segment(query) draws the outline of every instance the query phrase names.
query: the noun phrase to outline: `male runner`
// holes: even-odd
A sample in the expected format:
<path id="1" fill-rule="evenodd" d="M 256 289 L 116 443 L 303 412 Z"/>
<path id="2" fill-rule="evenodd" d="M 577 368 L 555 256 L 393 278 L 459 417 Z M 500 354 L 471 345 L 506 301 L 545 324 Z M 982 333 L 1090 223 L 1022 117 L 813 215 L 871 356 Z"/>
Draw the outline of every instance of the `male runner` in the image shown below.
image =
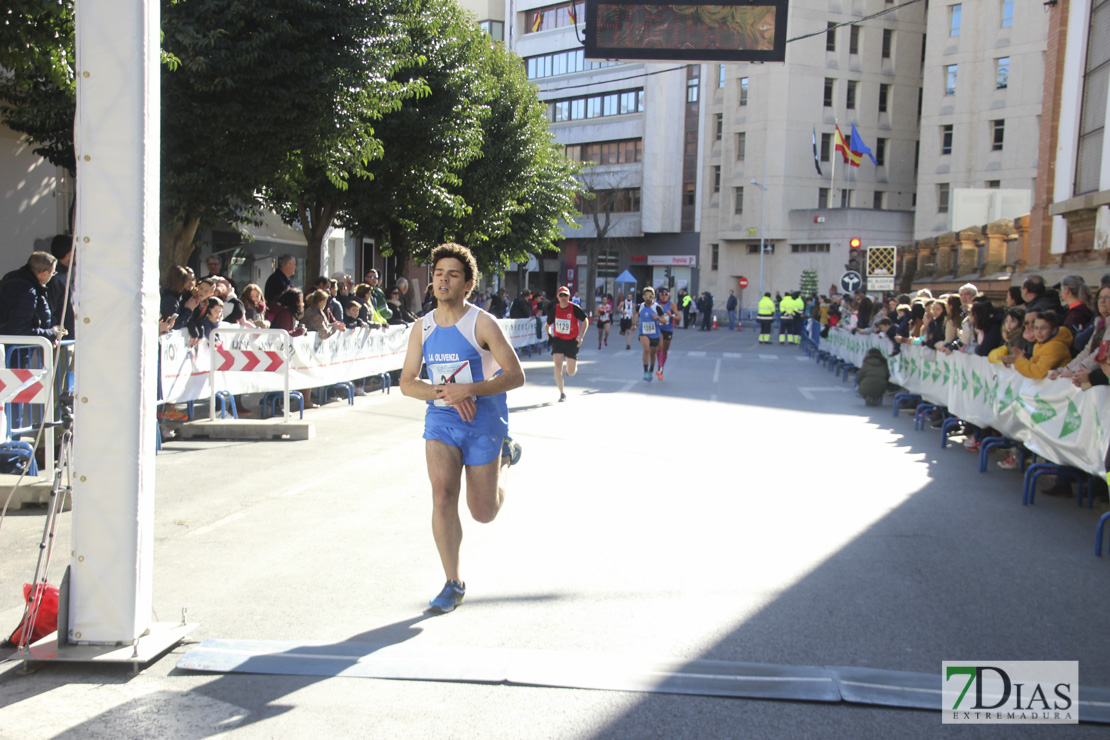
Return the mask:
<path id="1" fill-rule="evenodd" d="M 651 382 L 655 366 L 657 352 L 660 342 L 661 332 L 659 326 L 663 311 L 659 306 L 653 304 L 655 295 L 653 287 L 647 286 L 642 291 L 643 302 L 638 312 L 638 331 L 643 352 L 642 357 L 644 372 L 643 380 Z"/>
<path id="2" fill-rule="evenodd" d="M 565 361 L 566 366 L 565 370 L 566 374 L 572 376 L 576 374 L 577 355 L 590 321 L 585 312 L 579 305 L 572 303 L 569 288 L 562 286 L 557 291 L 557 303 L 553 303 L 548 310 L 546 322 L 551 340 L 556 383 L 560 393 L 559 402 L 564 402 L 566 398 L 563 378 Z"/>
<path id="3" fill-rule="evenodd" d="M 620 308 L 620 320 L 621 334 L 626 337 L 626 350 L 630 350 L 630 341 L 636 309 L 631 293 L 625 295 Z"/>
<path id="4" fill-rule="evenodd" d="M 610 295 L 606 294 L 600 298 L 595 308 L 595 316 L 598 328 L 598 339 L 599 343 L 598 350 L 602 349 L 602 345 L 607 346 L 610 327 L 612 320 L 613 306 Z"/>
<path id="5" fill-rule="evenodd" d="M 430 261 L 437 307 L 423 317 L 419 328 L 413 326 L 400 379 L 402 394 L 428 402 L 425 419 L 426 460 L 433 496 L 432 530 L 447 581 L 439 595 L 429 603 L 433 613 L 448 613 L 464 601 L 465 589 L 459 566 L 462 531 L 459 510 L 462 477 L 465 469 L 467 505 L 474 520 L 486 524 L 496 517 L 504 501 L 506 476 L 500 470 L 520 459 L 520 445 L 508 439 L 507 391 L 524 385 L 524 374 L 516 354 L 493 317 L 465 300 L 473 289 L 478 267 L 471 252 L 460 244 L 446 243 L 433 250 Z M 441 384 L 420 378 L 421 364 L 426 364 L 428 379 L 442 379 Z"/>
<path id="6" fill-rule="evenodd" d="M 674 329 L 678 322 L 679 314 L 675 305 L 670 299 L 669 289 L 666 285 L 659 287 L 658 300 L 658 305 L 663 311 L 660 321 L 661 340 L 657 353 L 658 363 L 657 378 L 662 381 L 664 377 L 664 368 L 673 336 Z"/>

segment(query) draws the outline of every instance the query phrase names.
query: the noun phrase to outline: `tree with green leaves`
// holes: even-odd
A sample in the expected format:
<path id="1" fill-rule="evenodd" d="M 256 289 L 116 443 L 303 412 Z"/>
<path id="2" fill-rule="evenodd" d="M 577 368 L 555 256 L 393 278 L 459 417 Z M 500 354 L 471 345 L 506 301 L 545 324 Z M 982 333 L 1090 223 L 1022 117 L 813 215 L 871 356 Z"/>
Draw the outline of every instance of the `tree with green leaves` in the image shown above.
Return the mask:
<path id="1" fill-rule="evenodd" d="M 485 102 L 490 112 L 483 123 L 481 156 L 471 161 L 461 173 L 457 191 L 467 206 L 449 226 L 446 236 L 468 245 L 482 266 L 503 269 L 509 262 L 526 260 L 530 252 L 536 254 L 555 249 L 554 242 L 561 238 L 563 223 L 577 227 L 576 195 L 582 190 L 576 176 L 579 167 L 564 156 L 562 147 L 554 142 L 543 105 L 539 100 L 536 88 L 528 80 L 521 59 L 500 44 L 488 40 L 485 58 L 486 73 L 492 77 L 494 94 Z"/>
<path id="2" fill-rule="evenodd" d="M 34 145 L 33 151 L 56 166 L 64 168 L 72 175 L 76 170 L 73 129 L 76 102 L 73 0 L 6 0 L 4 9 L 0 11 L 0 119 L 12 130 L 27 136 Z"/>
<path id="3" fill-rule="evenodd" d="M 411 54 L 412 45 L 407 30 L 417 6 L 413 0 L 388 0 L 357 5 L 363 15 L 358 18 L 366 41 L 360 53 L 336 59 L 329 85 L 321 85 L 316 95 L 331 96 L 333 104 L 323 106 L 315 129 L 287 156 L 285 165 L 264 189 L 264 203 L 287 223 L 299 225 L 307 241 L 306 279 L 312 281 L 320 272 L 321 246 L 337 215 L 350 208 L 349 183 L 358 178 L 372 177 L 369 164 L 383 155 L 382 143 L 375 137 L 374 127 L 384 114 L 398 110 L 404 98 L 427 94 L 426 84 L 407 73 L 417 60 Z"/>
<path id="4" fill-rule="evenodd" d="M 448 224 L 463 213 L 467 205 L 457 190 L 463 168 L 481 155 L 482 127 L 489 110 L 483 103 L 491 97 L 491 78 L 483 73 L 483 57 L 489 46 L 482 32 L 452 0 L 420 0 L 407 31 L 419 63 L 403 72 L 421 79 L 428 86 L 428 95 L 406 98 L 399 109 L 383 117 L 374 130 L 384 149 L 382 158 L 370 164 L 371 175 L 350 183 L 351 211 L 344 216 L 343 224 L 367 234 L 380 235 L 403 273 L 413 254 L 426 254 L 442 240 Z"/>
<path id="5" fill-rule="evenodd" d="M 221 216 L 233 221 L 250 217 L 259 206 L 258 195 L 269 184 L 294 189 L 292 183 L 309 181 L 318 174 L 334 187 L 377 152 L 377 144 L 366 133 L 368 120 L 394 106 L 405 87 L 394 70 L 405 66 L 403 56 L 408 43 L 402 32 L 412 3 L 402 0 L 384 2 L 361 0 L 275 0 L 265 3 L 244 3 L 237 0 L 164 0 L 163 21 L 166 48 L 180 60 L 179 69 L 163 73 L 163 261 L 182 262 L 189 254 L 197 227 Z M 305 203 L 304 212 L 323 220 L 328 208 L 313 209 Z M 345 148 L 340 157 L 328 157 Z"/>

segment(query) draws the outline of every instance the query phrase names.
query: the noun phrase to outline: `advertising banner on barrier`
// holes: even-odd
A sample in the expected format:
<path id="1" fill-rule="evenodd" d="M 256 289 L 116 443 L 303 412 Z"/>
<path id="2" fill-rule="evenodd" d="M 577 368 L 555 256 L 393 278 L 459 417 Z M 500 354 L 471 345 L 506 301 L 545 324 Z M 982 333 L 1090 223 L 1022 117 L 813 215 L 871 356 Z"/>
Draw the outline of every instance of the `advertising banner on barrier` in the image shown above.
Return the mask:
<path id="1" fill-rule="evenodd" d="M 832 328 L 819 347 L 859 367 L 868 348 L 879 347 L 888 359 L 892 381 L 927 401 L 946 406 L 951 413 L 975 425 L 997 429 L 1000 434 L 1022 442 L 1031 451 L 1053 462 L 1070 465 L 1100 476 L 1106 475 L 1105 457 L 1110 440 L 1110 386 L 1097 386 L 1085 391 L 1074 386 L 1070 380 L 1033 380 L 1001 364 L 991 363 L 984 357 L 957 352 L 947 354 L 919 346 L 903 345 L 900 354 L 890 356 L 894 346 L 885 336 L 853 334 Z"/>
<path id="2" fill-rule="evenodd" d="M 292 355 L 289 359 L 290 388 L 296 389 L 313 388 L 398 370 L 403 364 L 411 327 L 400 325 L 377 329 L 357 329 L 339 332 L 320 342 L 314 332 L 291 339 Z M 215 373 L 215 388 L 234 394 L 279 391 L 284 385 L 284 365 L 275 373 L 274 355 L 283 351 L 277 336 L 230 334 L 219 340 L 217 352 L 221 349 L 228 354 L 216 358 L 216 367 L 227 366 L 229 371 Z M 208 398 L 212 363 L 210 343 L 206 339 L 190 347 L 187 330 L 178 330 L 161 337 L 161 366 L 162 400 L 172 403 Z M 536 318 L 498 320 L 513 348 L 537 343 Z"/>

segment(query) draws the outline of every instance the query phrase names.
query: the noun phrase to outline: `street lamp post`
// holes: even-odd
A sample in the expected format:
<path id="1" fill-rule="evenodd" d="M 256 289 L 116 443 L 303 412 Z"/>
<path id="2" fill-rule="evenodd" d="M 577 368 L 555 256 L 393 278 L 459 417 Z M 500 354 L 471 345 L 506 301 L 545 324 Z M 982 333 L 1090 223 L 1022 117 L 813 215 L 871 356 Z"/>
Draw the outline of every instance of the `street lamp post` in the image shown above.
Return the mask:
<path id="1" fill-rule="evenodd" d="M 760 237 L 760 259 L 759 288 L 757 301 L 762 298 L 764 294 L 763 283 L 763 268 L 765 248 L 765 225 L 766 203 L 766 196 L 767 188 L 757 180 L 751 178 L 750 182 L 761 190 L 762 195 Z M 764 180 L 767 180 L 765 174 Z"/>

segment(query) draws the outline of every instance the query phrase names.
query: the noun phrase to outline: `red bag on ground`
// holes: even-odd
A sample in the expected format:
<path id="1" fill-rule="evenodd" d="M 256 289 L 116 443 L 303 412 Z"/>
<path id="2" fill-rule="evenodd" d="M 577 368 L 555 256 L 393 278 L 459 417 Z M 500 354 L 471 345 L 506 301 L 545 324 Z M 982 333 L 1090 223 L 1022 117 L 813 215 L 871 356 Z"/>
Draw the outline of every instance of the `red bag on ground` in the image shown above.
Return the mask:
<path id="1" fill-rule="evenodd" d="M 30 627 L 30 635 L 26 642 L 29 646 L 53 632 L 57 629 L 59 603 L 59 591 L 58 587 L 48 584 L 37 586 L 33 588 L 31 584 L 23 584 L 24 599 L 29 605 L 35 593 L 41 592 L 41 601 L 34 624 Z M 8 640 L 13 644 L 19 645 L 23 638 L 24 623 L 22 620 Z"/>

